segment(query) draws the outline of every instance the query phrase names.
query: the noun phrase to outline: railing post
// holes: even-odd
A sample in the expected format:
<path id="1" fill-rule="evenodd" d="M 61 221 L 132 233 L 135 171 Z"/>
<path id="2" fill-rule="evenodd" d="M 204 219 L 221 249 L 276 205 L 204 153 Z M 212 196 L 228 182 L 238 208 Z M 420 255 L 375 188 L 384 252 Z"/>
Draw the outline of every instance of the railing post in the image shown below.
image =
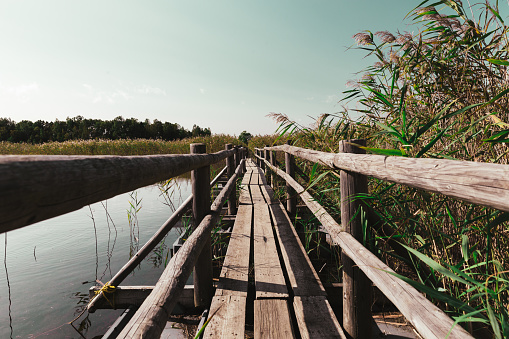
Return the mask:
<path id="1" fill-rule="evenodd" d="M 231 215 L 235 215 L 236 213 L 236 192 L 237 191 L 233 190 L 228 199 L 228 214 Z M 227 173 L 228 178 L 231 178 L 235 171 L 234 160 L 234 155 L 230 156 L 226 159 Z M 233 146 L 231 145 L 233 144 L 226 144 L 225 147 L 226 150 L 231 150 Z"/>
<path id="2" fill-rule="evenodd" d="M 370 281 L 358 267 L 355 267 L 354 263 L 343 251 L 342 255 L 343 273 L 343 325 L 348 338 L 367 338 L 371 337 L 371 306 L 372 290 Z M 340 174 L 341 210 L 341 221 L 347 232 L 349 233 L 362 243 L 363 240 L 361 218 L 361 209 L 362 203 L 356 196 L 363 193 L 367 193 L 367 177 L 359 174 L 342 170 Z M 339 147 L 339 151 L 345 153 L 364 153 L 366 152 L 351 143 L 366 146 L 366 141 L 362 139 L 355 140 L 341 141 Z"/>
<path id="3" fill-rule="evenodd" d="M 270 169 L 264 164 L 264 171 L 266 178 L 268 186 L 269 185 L 271 184 L 271 179 L 269 173 Z M 271 160 L 270 159 L 269 154 L 269 150 L 265 149 L 264 149 L 264 159 L 267 161 Z M 269 147 L 269 145 L 266 145 L 266 147 Z"/>
<path id="4" fill-rule="evenodd" d="M 248 149 L 244 147 L 241 149 L 243 150 L 242 155 L 242 159 L 247 159 Z M 243 172 L 244 174 L 247 170 L 246 165 L 246 161 L 244 161 L 243 166 Z"/>
<path id="5" fill-rule="evenodd" d="M 263 172 L 265 173 L 265 164 L 263 160 L 265 157 L 265 151 L 262 149 L 259 150 L 261 159 L 260 160 L 260 166 Z"/>
<path id="6" fill-rule="evenodd" d="M 288 213 L 291 218 L 294 218 L 296 214 L 296 191 L 292 188 L 290 184 L 286 183 L 286 208 Z M 285 161 L 286 173 L 293 178 L 295 177 L 295 159 L 293 155 L 285 152 Z M 286 144 L 292 145 L 292 140 L 287 140 Z"/>
<path id="7" fill-rule="evenodd" d="M 209 306 L 213 296 L 212 265 L 211 239 L 209 232 L 202 251 L 198 258 L 193 271 L 194 285 L 194 301 L 196 307 L 203 308 Z M 194 223 L 194 229 L 198 226 L 201 221 L 210 211 L 211 202 L 210 197 L 210 166 L 205 166 L 192 171 L 191 170 L 192 192 L 194 197 L 192 206 Z M 201 143 L 190 144 L 190 150 L 191 154 L 199 154 L 206 153 L 206 145 Z"/>
<path id="8" fill-rule="evenodd" d="M 235 149 L 234 158 L 234 170 L 233 170 L 234 172 L 239 165 L 240 163 L 240 148 L 236 146 L 233 148 Z"/>
<path id="9" fill-rule="evenodd" d="M 270 164 L 275 167 L 276 167 L 276 155 L 275 151 L 271 151 L 273 150 L 269 151 L 270 159 Z M 272 188 L 275 189 L 276 187 L 276 182 L 277 176 L 276 174 L 272 172 L 271 179 L 272 184 Z"/>

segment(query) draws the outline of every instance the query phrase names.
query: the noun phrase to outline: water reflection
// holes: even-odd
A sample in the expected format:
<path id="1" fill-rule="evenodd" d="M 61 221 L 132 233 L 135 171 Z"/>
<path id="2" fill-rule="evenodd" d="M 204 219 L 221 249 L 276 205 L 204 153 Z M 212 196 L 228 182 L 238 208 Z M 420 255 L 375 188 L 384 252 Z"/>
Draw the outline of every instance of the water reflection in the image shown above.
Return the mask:
<path id="1" fill-rule="evenodd" d="M 168 206 L 178 206 L 190 193 L 190 187 L 186 181 L 178 184 L 182 192 L 176 193 L 167 192 L 173 201 L 169 204 L 160 188 L 154 186 L 138 190 L 137 198 L 144 206 L 136 212 L 136 226 L 131 228 L 125 211 L 130 207 L 131 196 L 125 194 L 74 212 L 8 233 L 9 249 L 0 247 L 10 258 L 4 257 L 4 265 L 9 271 L 0 271 L 0 338 L 18 337 L 25 338 L 47 337 L 54 338 L 92 338 L 102 335 L 120 314 L 121 310 L 99 310 L 92 315 L 85 311 L 89 299 L 88 290 L 98 280 L 106 283 L 128 260 L 140 243 L 144 244 L 167 219 L 172 212 Z M 157 246 L 148 257 L 122 285 L 152 285 L 156 283 L 170 256 L 169 248 L 178 236 L 177 230 L 172 230 L 163 243 Z M 12 309 L 8 302 L 8 295 L 12 294 Z M 12 315 L 12 334 L 9 324 Z M 70 322 L 80 315 L 71 326 Z M 74 328 L 81 330 L 79 335 Z"/>

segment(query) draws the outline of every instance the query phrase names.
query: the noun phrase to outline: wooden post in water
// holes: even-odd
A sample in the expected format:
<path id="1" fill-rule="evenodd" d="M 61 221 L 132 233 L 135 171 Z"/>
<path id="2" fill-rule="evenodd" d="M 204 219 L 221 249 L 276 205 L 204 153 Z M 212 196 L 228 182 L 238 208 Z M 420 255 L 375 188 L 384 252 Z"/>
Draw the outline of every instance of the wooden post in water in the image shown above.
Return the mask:
<path id="1" fill-rule="evenodd" d="M 347 337 L 356 339 L 359 338 L 367 338 L 371 337 L 371 324 L 372 320 L 371 309 L 372 290 L 370 281 L 358 267 L 355 267 L 354 263 L 343 251 L 342 255 L 343 271 L 343 324 Z M 342 170 L 340 174 L 341 210 L 341 222 L 346 231 L 362 243 L 363 241 L 361 218 L 361 209 L 362 203 L 356 197 L 358 194 L 367 193 L 367 177 L 356 173 Z M 339 151 L 345 153 L 355 153 L 362 154 L 366 152 L 351 143 L 366 146 L 366 141 L 362 139 L 354 139 L 356 140 L 341 141 L 339 147 Z"/>
<path id="2" fill-rule="evenodd" d="M 236 192 L 237 191 L 233 190 L 228 199 L 228 214 L 231 215 L 235 215 L 236 213 Z M 231 178 L 235 171 L 235 165 L 234 163 L 235 161 L 233 156 L 231 156 L 226 159 L 227 173 L 228 179 Z M 226 150 L 232 149 L 232 144 L 226 144 L 225 147 Z"/>
<path id="3" fill-rule="evenodd" d="M 266 167 L 264 164 L 264 171 L 266 178 L 268 186 L 269 185 L 271 184 L 271 178 L 269 174 L 270 172 L 270 170 L 267 165 Z M 269 153 L 270 151 L 266 149 L 264 149 L 264 156 L 263 156 L 266 161 L 270 161 Z M 266 145 L 266 147 L 269 147 L 269 145 Z"/>
<path id="4" fill-rule="evenodd" d="M 194 285 L 194 299 L 196 307 L 204 308 L 209 306 L 213 296 L 212 256 L 210 232 L 209 232 L 202 251 L 198 258 L 193 271 Z M 198 169 L 191 171 L 192 191 L 194 197 L 192 206 L 194 223 L 195 228 L 210 211 L 211 202 L 210 199 L 210 166 L 205 166 Z M 191 154 L 199 154 L 206 153 L 206 145 L 201 143 L 190 144 L 190 150 Z"/>
<path id="5" fill-rule="evenodd" d="M 286 186 L 286 208 L 288 213 L 291 218 L 294 218 L 296 214 L 296 192 L 287 181 Z M 295 177 L 295 159 L 293 155 L 289 153 L 285 152 L 285 161 L 286 173 L 293 178 Z M 287 140 L 287 145 L 292 145 L 293 141 L 291 140 Z"/>

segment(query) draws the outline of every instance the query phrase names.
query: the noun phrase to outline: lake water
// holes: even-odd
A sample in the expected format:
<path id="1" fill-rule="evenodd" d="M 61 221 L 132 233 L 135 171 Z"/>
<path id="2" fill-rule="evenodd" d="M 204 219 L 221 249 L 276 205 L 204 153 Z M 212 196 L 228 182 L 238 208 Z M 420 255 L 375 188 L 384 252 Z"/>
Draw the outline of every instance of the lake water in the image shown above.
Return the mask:
<path id="1" fill-rule="evenodd" d="M 0 236 L 0 338 L 10 338 L 12 322 L 12 338 L 83 338 L 69 323 L 84 309 L 88 301 L 88 291 L 97 278 L 105 284 L 127 262 L 138 239 L 140 248 L 168 218 L 174 209 L 167 205 L 177 206 L 191 194 L 191 186 L 187 179 L 177 179 L 177 189 L 168 191 L 166 199 L 158 186 L 151 186 L 137 190 L 135 194 L 123 194 L 101 203 L 97 203 L 74 212 L 7 233 L 7 252 L 5 258 L 5 233 Z M 121 285 L 154 285 L 164 269 L 164 263 L 169 249 L 179 234 L 179 229 L 172 229 L 159 250 L 159 255 L 153 252 Z M 118 310 L 98 310 L 93 314 L 86 313 L 73 323 L 77 327 L 86 327 L 82 333 L 87 339 L 102 335 L 122 311 Z M 135 227 L 129 225 L 127 210 L 136 205 L 136 201 L 140 202 Z M 10 286 L 10 303 L 8 281 Z M 7 276 L 4 261 L 7 267 Z"/>

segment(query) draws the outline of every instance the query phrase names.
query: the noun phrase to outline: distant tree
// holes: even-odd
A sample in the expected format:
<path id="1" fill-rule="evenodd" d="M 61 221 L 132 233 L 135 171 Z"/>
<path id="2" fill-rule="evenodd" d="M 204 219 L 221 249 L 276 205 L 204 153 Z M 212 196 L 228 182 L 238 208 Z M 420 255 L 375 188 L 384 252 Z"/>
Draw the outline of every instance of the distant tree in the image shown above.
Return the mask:
<path id="1" fill-rule="evenodd" d="M 246 144 L 248 144 L 250 139 L 252 138 L 252 136 L 249 132 L 245 131 L 241 132 L 241 133 L 238 138 L 239 140 L 240 141 Z"/>

